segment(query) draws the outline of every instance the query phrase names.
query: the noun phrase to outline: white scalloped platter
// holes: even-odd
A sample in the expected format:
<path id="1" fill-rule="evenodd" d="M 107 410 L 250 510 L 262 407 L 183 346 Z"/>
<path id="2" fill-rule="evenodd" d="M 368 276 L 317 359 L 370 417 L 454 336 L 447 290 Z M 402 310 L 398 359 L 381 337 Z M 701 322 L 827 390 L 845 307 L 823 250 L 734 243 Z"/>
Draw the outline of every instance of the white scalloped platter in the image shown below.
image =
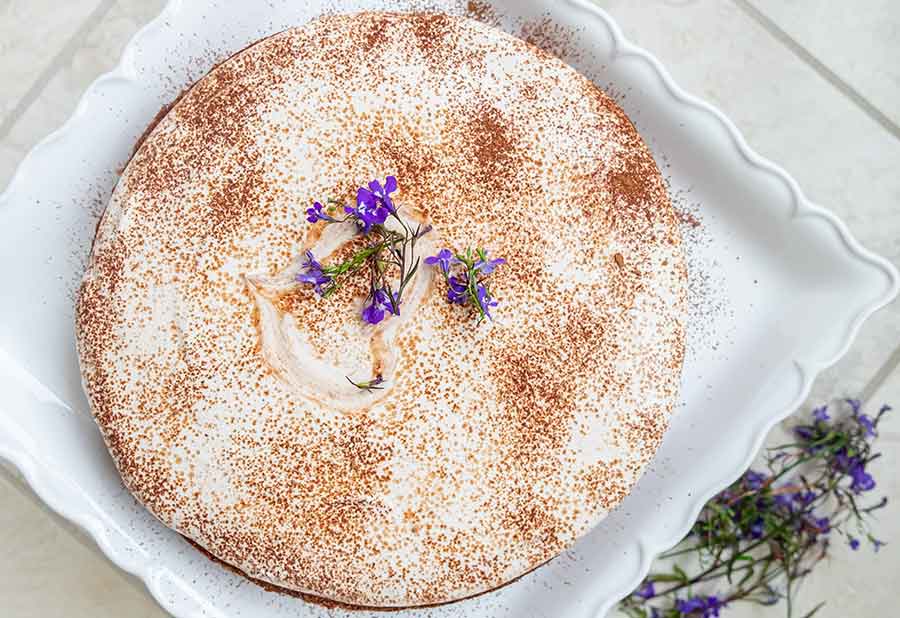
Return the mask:
<path id="1" fill-rule="evenodd" d="M 683 387 L 684 403 L 647 474 L 618 509 L 568 553 L 500 591 L 449 606 L 392 613 L 397 618 L 600 618 L 641 580 L 654 556 L 679 541 L 707 498 L 740 475 L 752 459 L 770 428 L 802 403 L 816 374 L 844 354 L 865 318 L 896 296 L 899 276 L 889 263 L 860 247 L 837 218 L 807 200 L 791 177 L 750 150 L 732 123 L 716 110 L 681 91 L 655 58 L 626 41 L 612 20 L 586 0 L 499 0 L 493 3 L 502 28 L 546 45 L 616 97 L 651 146 L 680 206 L 689 202 L 702 225 L 685 227 L 691 272 L 692 311 Z M 97 220 L 139 136 L 160 108 L 221 60 L 258 39 L 335 9 L 333 2 L 172 0 L 162 15 L 133 38 L 118 68 L 91 85 L 69 122 L 30 152 L 0 200 L 0 258 L 5 302 L 0 304 L 0 456 L 15 464 L 50 508 L 83 527 L 112 561 L 142 579 L 158 602 L 175 617 L 226 616 L 280 617 L 367 616 L 318 606 L 262 589 L 214 564 L 158 522 L 125 491 L 90 415 L 81 385 L 73 339 L 73 295 L 85 264 Z M 339 10 L 445 8 L 457 11 L 464 0 L 423 1 L 344 0 Z"/>

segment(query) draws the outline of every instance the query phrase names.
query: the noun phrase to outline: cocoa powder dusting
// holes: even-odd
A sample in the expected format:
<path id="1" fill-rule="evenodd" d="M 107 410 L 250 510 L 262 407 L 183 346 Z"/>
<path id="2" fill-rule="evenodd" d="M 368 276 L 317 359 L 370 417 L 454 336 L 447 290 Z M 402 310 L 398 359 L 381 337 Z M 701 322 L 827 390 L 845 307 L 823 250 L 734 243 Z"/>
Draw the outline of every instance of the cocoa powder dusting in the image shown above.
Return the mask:
<path id="1" fill-rule="evenodd" d="M 625 497 L 660 442 L 677 397 L 683 346 L 684 268 L 676 218 L 651 155 L 625 114 L 595 86 L 554 57 L 477 22 L 441 14 L 335 14 L 269 38 L 232 57 L 196 84 L 144 134 L 101 221 L 76 310 L 78 348 L 91 407 L 127 486 L 155 515 L 227 566 L 271 589 L 313 591 L 328 606 L 381 607 L 429 606 L 495 589 L 546 562 L 586 532 Z M 326 300 L 294 281 L 307 248 L 328 265 L 350 256 L 364 238 L 306 221 L 305 210 L 313 200 L 353 203 L 357 186 L 388 175 L 398 176 L 396 203 L 411 220 L 435 226 L 420 251 L 480 246 L 509 261 L 492 281 L 500 303 L 494 321 L 478 324 L 463 308 L 446 303 L 440 276 L 423 266 L 416 275 L 422 294 L 404 301 L 402 313 L 376 334 L 358 318 L 369 289 L 364 277 L 353 278 Z M 522 27 L 525 41 L 565 58 L 572 33 L 544 19 Z M 358 393 L 335 376 L 369 377 L 385 372 L 385 392 Z M 489 2 L 472 1 L 460 6 L 483 24 L 499 19 Z M 295 369 L 313 377 L 314 390 L 300 392 L 285 375 Z"/>

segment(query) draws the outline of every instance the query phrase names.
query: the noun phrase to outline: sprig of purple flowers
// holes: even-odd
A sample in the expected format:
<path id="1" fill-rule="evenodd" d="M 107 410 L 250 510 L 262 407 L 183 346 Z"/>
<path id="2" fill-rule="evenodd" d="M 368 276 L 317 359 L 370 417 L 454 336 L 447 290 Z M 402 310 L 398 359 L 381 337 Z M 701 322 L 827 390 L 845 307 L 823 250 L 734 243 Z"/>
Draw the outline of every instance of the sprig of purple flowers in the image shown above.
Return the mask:
<path id="1" fill-rule="evenodd" d="M 401 217 L 391 195 L 399 189 L 396 177 L 388 176 L 383 185 L 377 180 L 370 181 L 368 188 L 360 187 L 357 192 L 356 207 L 344 205 L 342 218 L 335 217 L 339 202 L 329 201 L 327 207 L 317 201 L 306 212 L 308 222 L 331 224 L 353 223 L 369 241 L 367 245 L 342 262 L 324 267 L 310 251 L 306 251 L 306 258 L 296 279 L 300 283 L 311 285 L 320 296 L 327 297 L 339 289 L 345 277 L 367 268 L 369 273 L 369 292 L 361 314 L 362 319 L 369 324 L 379 324 L 389 315 L 399 315 L 403 294 L 419 268 L 420 260 L 415 254 L 416 242 L 431 231 L 431 227 L 418 225 L 414 228 Z M 400 231 L 390 229 L 385 225 L 390 217 L 399 224 Z M 393 272 L 398 273 L 397 282 L 392 282 L 389 276 Z"/>
<path id="2" fill-rule="evenodd" d="M 447 285 L 447 300 L 452 304 L 475 307 L 479 314 L 479 321 L 492 318 L 491 309 L 499 305 L 489 289 L 489 279 L 498 266 L 506 263 L 505 259 L 489 259 L 486 249 L 478 248 L 474 250 L 470 248 L 464 252 L 455 254 L 448 249 L 442 249 L 437 255 L 426 258 L 425 263 L 438 269 L 442 274 Z"/>
<path id="3" fill-rule="evenodd" d="M 834 536 L 842 536 L 852 551 L 860 549 L 862 539 L 867 539 L 875 552 L 886 544 L 874 537 L 868 527 L 869 514 L 887 505 L 887 499 L 861 502 L 877 484 L 867 468 L 879 455 L 873 452 L 873 441 L 878 437 L 878 423 L 891 408 L 884 405 L 874 417 L 863 414 L 858 400 L 845 400 L 850 413 L 834 422 L 825 406 L 813 410 L 811 422 L 793 429 L 796 441 L 771 449 L 766 458 L 767 471 L 748 470 L 740 479 L 707 503 L 687 537 L 676 547 L 660 557 L 668 561 L 692 555 L 700 559 L 692 575 L 676 563 L 669 570 L 650 574 L 636 591 L 621 603 L 620 610 L 632 618 L 718 618 L 722 609 L 742 601 L 771 606 L 785 599 L 788 618 L 794 615 L 794 595 L 797 585 L 825 557 Z M 803 616 L 810 618 L 825 604 L 821 603 Z"/>

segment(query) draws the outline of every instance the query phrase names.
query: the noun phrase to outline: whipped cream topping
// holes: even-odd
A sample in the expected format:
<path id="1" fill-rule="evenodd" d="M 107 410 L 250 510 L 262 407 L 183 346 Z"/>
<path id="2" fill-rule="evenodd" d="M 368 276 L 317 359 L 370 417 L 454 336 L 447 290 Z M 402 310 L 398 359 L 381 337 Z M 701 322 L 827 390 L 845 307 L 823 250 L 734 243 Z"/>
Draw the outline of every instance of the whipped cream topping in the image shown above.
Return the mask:
<path id="1" fill-rule="evenodd" d="M 196 84 L 153 129 L 125 171 L 100 224 L 78 301 L 77 332 L 83 378 L 95 416 L 127 486 L 159 519 L 221 560 L 264 583 L 353 605 L 399 607 L 449 602 L 501 586 L 553 557 L 595 525 L 623 499 L 657 449 L 677 400 L 684 346 L 685 267 L 677 221 L 653 158 L 626 116 L 602 91 L 561 61 L 515 38 L 471 20 L 434 14 L 333 15 L 267 39 L 229 59 Z M 492 284 L 501 304 L 494 322 L 476 326 L 474 317 L 448 304 L 430 269 L 419 271 L 399 315 L 373 328 L 358 319 L 367 281 L 351 281 L 326 300 L 292 280 L 308 247 L 325 262 L 341 259 L 358 241 L 346 227 L 307 223 L 304 212 L 314 199 L 352 200 L 358 185 L 389 174 L 401 181 L 395 200 L 409 218 L 435 225 L 420 254 L 446 247 L 482 246 L 509 259 Z M 361 392 L 344 379 L 367 380 L 379 373 L 387 380 L 385 391 Z"/>

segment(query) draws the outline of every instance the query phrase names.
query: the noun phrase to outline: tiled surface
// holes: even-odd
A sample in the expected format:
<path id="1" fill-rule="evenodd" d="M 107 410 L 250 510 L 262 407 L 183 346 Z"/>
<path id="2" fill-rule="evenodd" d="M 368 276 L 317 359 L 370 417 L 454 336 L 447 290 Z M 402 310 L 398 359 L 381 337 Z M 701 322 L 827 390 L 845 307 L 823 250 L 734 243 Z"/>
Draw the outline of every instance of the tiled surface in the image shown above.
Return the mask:
<path id="1" fill-rule="evenodd" d="M 76 33 L 90 14 L 101 4 L 101 0 L 67 0 L 63 2 L 56 0 L 0 0 L 0 66 L 2 70 L 2 87 L 0 91 L 0 126 L 9 114 L 71 37 Z"/>
<path id="2" fill-rule="evenodd" d="M 780 28 L 889 117 L 896 124 L 900 126 L 900 18 L 896 0 L 865 0 L 854 2 L 834 2 L 819 0 L 747 0 L 755 7 L 776 23 Z"/>
<path id="3" fill-rule="evenodd" d="M 118 62 L 124 45 L 140 26 L 148 22 L 160 12 L 166 0 L 117 0 L 108 7 L 99 23 L 85 33 L 84 38 L 71 55 L 65 57 L 45 87 L 9 130 L 9 134 L 0 140 L 0 187 L 5 187 L 15 170 L 15 166 L 37 142 L 64 123 L 72 113 L 82 93 L 99 75 L 114 68 Z M 5 58 L 0 57 L 0 75 L 4 85 L 6 78 Z"/>
<path id="4" fill-rule="evenodd" d="M 89 539 L 67 522 L 48 512 L 15 476 L 7 474 L 0 477 L 0 534 L 0 547 L 4 553 L 0 565 L 0 616 L 7 618 L 101 618 L 109 617 L 161 618 L 166 615 L 145 593 L 142 585 L 99 555 Z"/>
<path id="5" fill-rule="evenodd" d="M 900 111 L 900 63 L 887 61 L 900 56 L 896 25 L 900 22 L 900 2 L 867 0 L 863 11 L 858 3 L 751 0 L 756 8 L 793 39 L 816 55 L 816 63 L 806 61 L 741 5 L 723 0 L 601 0 L 629 37 L 658 56 L 684 88 L 720 106 L 744 132 L 753 147 L 789 170 L 812 199 L 836 211 L 865 245 L 900 264 L 900 141 L 867 111 L 866 104 L 896 121 Z M 66 3 L 0 0 L 0 122 L 31 88 L 32 99 L 22 115 L 6 119 L 9 135 L 0 135 L 0 186 L 4 186 L 19 160 L 35 142 L 65 121 L 89 81 L 116 63 L 126 38 L 160 9 L 164 0 L 119 0 L 102 7 L 102 17 L 85 29 L 80 21 L 104 3 L 70 0 Z M 5 555 L 0 564 L 0 617 L 67 616 L 75 617 L 162 616 L 139 584 L 110 565 L 86 540 L 27 496 L 29 491 L 7 473 L 0 475 L 0 536 Z M 801 602 L 828 598 L 823 618 L 893 614 L 896 600 L 896 573 L 900 572 L 900 552 L 889 547 L 874 560 L 836 548 L 829 565 L 804 586 Z M 900 344 L 900 304 L 896 303 L 868 322 L 848 356 L 815 383 L 813 402 L 862 392 Z M 882 490 L 900 498 L 897 469 L 900 464 L 900 410 L 883 432 L 886 453 L 877 470 Z M 900 370 L 893 371 L 874 393 L 871 404 L 889 401 L 900 405 Z M 880 536 L 900 546 L 900 509 L 892 506 L 880 516 Z M 834 74 L 866 97 L 864 106 L 834 86 Z M 77 31 L 83 35 L 56 65 L 48 64 Z M 781 614 L 740 609 L 728 614 L 738 618 Z M 32 77 L 47 74 L 47 86 L 34 93 Z M 35 28 L 46 34 L 34 37 Z"/>

